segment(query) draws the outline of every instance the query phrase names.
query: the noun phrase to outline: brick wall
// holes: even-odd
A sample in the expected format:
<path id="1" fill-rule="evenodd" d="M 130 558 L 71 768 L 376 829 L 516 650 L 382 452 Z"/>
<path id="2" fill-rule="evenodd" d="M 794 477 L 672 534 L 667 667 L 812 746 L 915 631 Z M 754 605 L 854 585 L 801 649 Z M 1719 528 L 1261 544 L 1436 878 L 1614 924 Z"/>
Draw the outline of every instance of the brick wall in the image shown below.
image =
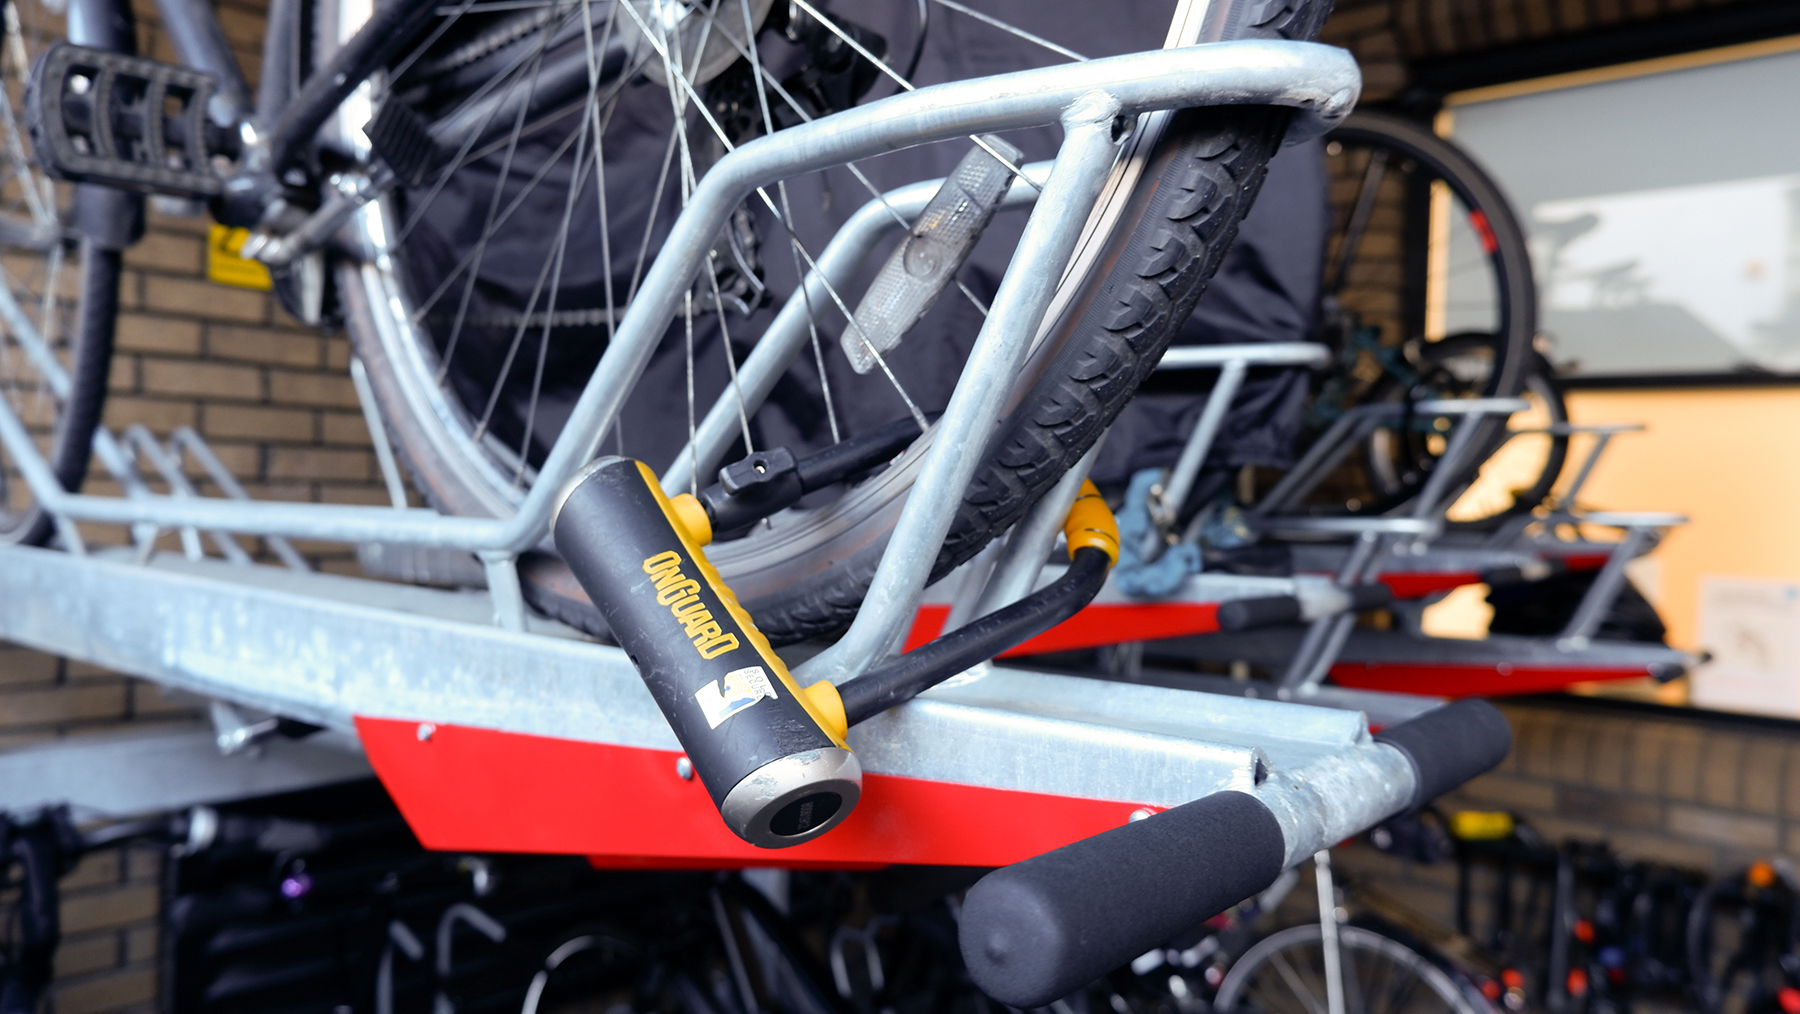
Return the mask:
<path id="1" fill-rule="evenodd" d="M 1514 729 L 1515 749 L 1501 767 L 1440 801 L 1444 809 L 1506 810 L 1523 817 L 1548 840 L 1605 841 L 1624 857 L 1713 873 L 1729 872 L 1755 860 L 1800 853 L 1800 727 L 1792 723 L 1675 709 L 1545 700 L 1500 704 Z M 1419 866 L 1358 846 L 1340 860 L 1421 914 L 1449 925 L 1456 872 L 1451 865 Z"/>

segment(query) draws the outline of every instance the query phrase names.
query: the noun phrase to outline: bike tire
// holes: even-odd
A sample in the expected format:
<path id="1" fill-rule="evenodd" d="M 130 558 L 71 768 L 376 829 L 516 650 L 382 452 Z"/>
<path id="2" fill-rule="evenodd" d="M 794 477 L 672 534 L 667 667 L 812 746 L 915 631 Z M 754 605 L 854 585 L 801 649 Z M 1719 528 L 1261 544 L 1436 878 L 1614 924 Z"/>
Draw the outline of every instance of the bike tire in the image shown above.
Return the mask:
<path id="1" fill-rule="evenodd" d="M 1340 948 L 1345 960 L 1347 992 L 1354 990 L 1357 996 L 1347 998 L 1346 1008 L 1373 1014 L 1408 1014 L 1415 1011 L 1447 1011 L 1456 1014 L 1489 1014 L 1484 1005 L 1478 1006 L 1447 972 L 1426 956 L 1395 939 L 1362 926 L 1339 926 Z M 1319 924 L 1305 924 L 1281 930 L 1260 940 L 1233 963 L 1221 981 L 1212 1009 L 1223 1014 L 1292 1010 L 1307 1014 L 1324 1009 L 1323 994 L 1307 995 L 1306 973 L 1320 970 L 1316 982 L 1322 991 L 1323 937 Z M 1373 984 L 1373 969 L 1386 970 L 1381 980 L 1388 987 L 1382 994 L 1388 1005 L 1371 1005 L 1367 987 Z M 1294 1003 L 1286 1006 L 1270 1002 L 1275 992 L 1262 987 L 1268 974 L 1283 984 Z M 1425 1000 L 1424 1004 L 1400 1003 L 1415 997 Z"/>
<path id="2" fill-rule="evenodd" d="M 1285 109 L 1218 107 L 1177 112 L 1147 161 L 1150 167 L 1123 201 L 1123 211 L 1094 261 L 1109 268 L 1077 280 L 1076 302 L 1061 318 L 1072 322 L 1025 373 L 1035 382 L 1014 391 L 1013 406 L 970 486 L 931 574 L 934 580 L 967 560 L 1014 522 L 1091 446 L 1151 369 L 1206 287 L 1261 183 L 1265 165 L 1281 141 L 1291 114 Z M 713 547 L 708 554 L 774 644 L 786 644 L 833 632 L 853 620 L 879 561 L 911 474 L 891 468 L 843 498 L 859 500 L 781 543 L 746 539 Z M 365 264 L 346 266 L 338 273 L 350 336 L 367 369 L 391 436 L 427 502 L 448 513 L 493 515 L 503 509 L 479 481 L 480 464 L 459 453 L 441 408 L 427 408 L 406 361 L 413 353 L 390 340 L 395 329 L 385 282 Z M 599 615 L 559 561 L 539 557 L 522 568 L 524 592 L 534 608 L 588 632 L 605 635 Z M 1313 39 L 1329 8 L 1323 0 L 1295 0 L 1261 8 L 1262 22 L 1241 36 Z"/>
<path id="3" fill-rule="evenodd" d="M 1448 346 L 1434 354 L 1434 347 L 1447 343 L 1468 345 L 1470 332 L 1482 333 L 1493 359 L 1485 375 L 1462 384 L 1454 396 L 1517 397 L 1538 377 L 1547 378 L 1550 370 L 1534 347 L 1537 331 L 1537 299 L 1529 247 L 1518 217 L 1499 185 L 1462 149 L 1414 121 L 1390 113 L 1358 110 L 1327 136 L 1338 155 L 1349 145 L 1383 153 L 1408 188 L 1445 186 L 1449 194 L 1440 212 L 1453 217 L 1458 211 L 1484 255 L 1470 261 L 1492 277 L 1492 317 L 1476 323 L 1462 321 L 1448 336 L 1429 338 L 1430 281 L 1412 295 L 1415 320 L 1402 308 L 1399 333 L 1387 339 L 1407 348 L 1417 348 L 1423 369 L 1462 350 Z M 1352 510 L 1379 514 L 1407 502 L 1423 485 L 1436 456 L 1427 453 L 1396 472 L 1373 439 L 1366 444 L 1363 459 L 1372 496 Z M 1488 527 L 1500 518 L 1533 508 L 1547 496 L 1566 454 L 1567 436 L 1558 436 L 1545 455 L 1545 468 L 1517 499 L 1516 509 L 1500 510 L 1459 527 Z M 1341 312 L 1356 269 L 1353 253 L 1328 281 L 1327 306 Z M 1504 440 L 1506 421 L 1491 417 L 1481 424 L 1475 445 L 1490 452 Z M 1380 382 L 1363 392 L 1366 400 L 1394 400 L 1409 396 L 1385 369 Z M 1431 271 L 1431 254 L 1402 254 L 1400 271 Z M 1451 487 L 1471 481 L 1488 456 L 1483 452 L 1462 466 Z M 1437 285 L 1447 290 L 1451 283 L 1448 251 L 1444 251 Z M 1560 404 L 1560 394 L 1547 391 L 1553 384 L 1541 378 L 1534 393 Z M 1435 209 L 1430 233 L 1451 228 Z M 1348 343 L 1353 325 L 1339 325 L 1337 340 Z M 1447 293 L 1439 314 L 1449 316 Z"/>

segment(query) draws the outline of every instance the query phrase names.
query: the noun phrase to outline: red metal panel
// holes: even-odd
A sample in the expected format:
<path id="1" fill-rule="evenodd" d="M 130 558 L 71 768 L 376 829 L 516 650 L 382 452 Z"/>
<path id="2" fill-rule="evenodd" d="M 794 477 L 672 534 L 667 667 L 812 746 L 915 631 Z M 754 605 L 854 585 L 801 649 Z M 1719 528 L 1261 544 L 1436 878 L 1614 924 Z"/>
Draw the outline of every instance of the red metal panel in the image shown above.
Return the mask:
<path id="1" fill-rule="evenodd" d="M 1429 663 L 1339 662 L 1329 670 L 1333 681 L 1345 687 L 1458 698 L 1468 696 L 1502 696 L 1559 690 L 1578 682 L 1639 678 L 1650 675 L 1644 667 L 1481 665 Z"/>
<path id="2" fill-rule="evenodd" d="M 676 775 L 679 753 L 437 724 L 427 741 L 419 739 L 419 721 L 358 717 L 357 726 L 370 762 L 422 843 L 432 849 L 588 855 L 599 865 L 652 868 L 760 866 L 853 868 L 898 863 L 985 866 L 1009 864 L 1123 824 L 1144 804 L 1014 791 L 875 774 L 865 775 L 864 795 L 855 812 L 841 826 L 821 838 L 790 849 L 762 851 L 727 831 L 702 784 Z"/>
<path id="3" fill-rule="evenodd" d="M 1217 603 L 1102 603 L 1089 605 L 1068 620 L 1004 653 L 999 657 L 1014 657 L 1084 649 L 1128 641 L 1151 640 L 1218 632 Z M 903 649 L 909 651 L 932 640 L 941 631 L 949 610 L 947 605 L 926 604 L 921 607 Z"/>
<path id="4" fill-rule="evenodd" d="M 1480 575 L 1470 572 L 1392 572 L 1379 575 L 1378 580 L 1387 585 L 1395 599 L 1413 599 L 1479 582 Z"/>

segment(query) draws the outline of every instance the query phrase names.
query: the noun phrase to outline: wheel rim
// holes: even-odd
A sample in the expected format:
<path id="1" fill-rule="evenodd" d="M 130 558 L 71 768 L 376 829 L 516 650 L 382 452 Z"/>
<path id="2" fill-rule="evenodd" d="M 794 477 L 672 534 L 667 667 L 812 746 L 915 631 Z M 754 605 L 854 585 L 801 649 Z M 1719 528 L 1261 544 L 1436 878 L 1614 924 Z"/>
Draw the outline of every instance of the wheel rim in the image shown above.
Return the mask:
<path id="1" fill-rule="evenodd" d="M 1340 926 L 1339 933 L 1347 1008 L 1374 1014 L 1410 1014 L 1414 1012 L 1439 1011 L 1476 1014 L 1476 1009 L 1447 974 L 1407 946 L 1378 933 L 1357 926 Z M 1214 1008 L 1223 1011 L 1257 1011 L 1314 1014 L 1325 1009 L 1323 940 L 1319 925 L 1295 926 L 1266 937 L 1237 960 L 1221 983 Z"/>
<path id="2" fill-rule="evenodd" d="M 1407 401 L 1447 397 L 1517 396 L 1531 379 L 1536 315 L 1528 257 L 1516 220 L 1497 187 L 1467 158 L 1420 127 L 1391 116 L 1358 112 L 1331 134 L 1327 150 L 1338 217 L 1326 266 L 1326 333 L 1339 349 L 1342 377 L 1328 384 L 1314 410 L 1314 424 L 1327 424 L 1351 406 L 1371 400 Z M 1388 510 L 1416 493 L 1447 443 L 1450 419 L 1406 417 L 1400 426 L 1375 430 L 1365 444 L 1366 488 L 1347 499 L 1352 510 Z M 1470 521 L 1477 505 L 1497 498 L 1485 487 L 1476 499 L 1457 504 L 1458 521 Z M 1504 422 L 1485 423 L 1477 446 L 1492 447 L 1504 432 Z M 1560 465 L 1562 443 L 1541 452 L 1546 464 Z M 1522 497 L 1518 506 L 1531 507 L 1536 499 Z M 1471 477 L 1481 462 L 1463 465 Z"/>

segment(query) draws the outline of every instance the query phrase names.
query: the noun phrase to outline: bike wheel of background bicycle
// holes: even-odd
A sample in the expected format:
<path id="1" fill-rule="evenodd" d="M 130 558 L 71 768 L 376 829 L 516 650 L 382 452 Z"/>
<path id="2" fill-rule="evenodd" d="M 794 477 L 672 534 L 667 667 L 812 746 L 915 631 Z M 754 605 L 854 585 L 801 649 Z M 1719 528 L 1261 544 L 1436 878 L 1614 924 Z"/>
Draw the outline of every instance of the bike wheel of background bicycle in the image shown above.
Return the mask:
<path id="1" fill-rule="evenodd" d="M 1346 1009 L 1367 1014 L 1481 1014 L 1482 1010 L 1466 996 L 1454 979 L 1424 956 L 1392 938 L 1358 926 L 1339 927 Z M 1323 936 L 1319 924 L 1303 924 L 1276 932 L 1258 942 L 1233 963 L 1221 982 L 1212 1007 L 1221 1014 L 1316 1014 L 1327 1009 Z"/>
<path id="2" fill-rule="evenodd" d="M 1568 411 L 1559 385 L 1540 356 L 1531 351 L 1517 396 L 1530 403 L 1530 408 L 1509 418 L 1505 429 L 1521 432 L 1509 438 L 1504 431 L 1494 434 L 1465 488 L 1449 507 L 1446 518 L 1455 527 L 1482 528 L 1540 505 L 1550 494 L 1568 457 L 1567 434 L 1523 432 L 1568 424 Z M 1371 434 L 1363 451 L 1371 480 L 1379 496 L 1376 509 L 1410 500 L 1430 474 L 1448 439 L 1448 420 L 1418 419 L 1411 425 L 1380 428 Z M 1391 378 L 1371 393 L 1370 401 L 1404 402 L 1409 399 L 1478 397 L 1485 390 L 1493 369 L 1494 345 L 1491 334 L 1453 335 L 1422 347 L 1418 382 L 1408 389 Z"/>
<path id="3" fill-rule="evenodd" d="M 349 331 L 370 374 L 390 432 L 425 497 L 447 513 L 501 516 L 515 509 L 641 272 L 640 250 L 652 254 L 680 202 L 684 159 L 693 156 L 696 176 L 723 147 L 690 110 L 676 123 L 666 69 L 627 44 L 607 49 L 608 27 L 570 33 L 555 26 L 575 10 L 636 10 L 572 4 L 484 18 L 474 32 L 449 31 L 398 76 L 397 92 L 433 117 L 451 117 L 471 84 L 563 46 L 643 67 L 615 90 L 578 88 L 571 108 L 601 111 L 579 121 L 627 131 L 601 159 L 609 202 L 582 197 L 589 172 L 573 174 L 575 123 L 496 136 L 492 153 L 452 172 L 434 194 L 429 183 L 381 201 L 354 224 L 373 256 L 338 273 Z M 1290 117 L 1282 111 L 1244 106 L 1150 116 L 1096 216 L 1002 427 L 963 503 L 933 576 L 962 563 L 1019 517 L 1105 430 L 1192 308 L 1232 237 Z M 729 390 L 732 368 L 771 313 L 757 304 L 764 277 L 781 298 L 841 220 L 881 189 L 948 173 L 970 144 L 924 147 L 861 167 L 872 187 L 846 169 L 832 170 L 770 191 L 782 217 L 754 199 L 718 249 L 717 290 L 702 272 L 691 341 L 678 319 L 605 447 L 666 466 L 713 394 Z M 888 52 L 890 69 L 925 84 L 1014 68 L 1027 51 L 1038 66 L 1091 55 L 1120 32 L 1095 27 L 1137 24 L 1132 49 L 1215 36 L 1312 38 L 1325 14 L 1323 0 L 1259 6 L 1259 25 L 1237 26 L 1248 5 L 1216 4 L 1205 26 L 1185 0 L 1150 24 L 1090 5 L 988 4 L 983 11 L 1030 21 L 1065 52 L 1050 52 L 956 9 L 907 0 L 824 15 L 867 50 Z M 912 413 L 941 409 L 996 283 L 1020 223 L 997 220 L 966 269 L 907 343 L 890 353 L 894 384 L 880 371 L 855 378 L 837 351 L 840 305 L 812 306 L 818 337 L 748 426 L 754 445 L 818 449 Z M 854 617 L 920 458 L 917 453 L 829 498 L 779 515 L 708 553 L 772 639 L 783 644 L 836 629 Z M 747 60 L 708 48 L 696 73 L 714 121 L 743 141 L 772 119 L 831 108 L 886 72 L 859 66 L 837 31 L 820 28 L 805 4 L 739 3 L 719 4 L 717 22 L 679 20 L 683 40 L 711 24 L 731 45 L 754 33 L 762 78 Z M 524 567 L 528 598 L 543 611 L 597 633 L 600 619 L 559 561 L 536 560 Z M 1011 138 L 1033 159 L 1053 154 L 1058 132 L 1046 128 Z M 493 227 L 497 208 L 542 206 L 537 226 Z M 432 205 L 448 200 L 471 212 L 433 222 Z M 558 240 L 578 218 L 586 245 Z M 854 307 L 860 287 L 827 302 Z M 460 273 L 457 258 L 473 256 L 480 269 Z M 762 18 L 760 34 L 743 31 L 744 17 Z M 577 285 L 562 278 L 574 265 L 586 272 Z"/>
<path id="4" fill-rule="evenodd" d="M 1533 348 L 1537 327 L 1536 295 L 1528 248 L 1517 218 L 1497 184 L 1458 148 L 1412 121 L 1387 113 L 1357 111 L 1330 134 L 1327 150 L 1340 222 L 1327 260 L 1324 330 L 1340 354 L 1340 377 L 1321 390 L 1314 421 L 1324 425 L 1353 405 L 1372 401 L 1454 397 L 1517 397 L 1530 390 L 1540 400 L 1550 399 L 1543 361 Z M 1443 432 L 1379 430 L 1364 447 L 1364 487 L 1352 509 L 1382 512 L 1411 497 L 1422 486 L 1444 445 Z M 1551 438 L 1532 455 L 1544 465 L 1507 508 L 1496 507 L 1497 493 L 1459 506 L 1467 522 L 1534 506 L 1545 494 L 1566 451 L 1566 438 Z M 1492 449 L 1505 428 L 1502 420 L 1485 423 L 1477 446 Z M 1480 459 L 1466 464 L 1460 482 L 1474 477 Z"/>
<path id="5" fill-rule="evenodd" d="M 1759 863 L 1737 874 L 1712 881 L 1696 896 L 1688 914 L 1686 937 L 1690 990 L 1699 1009 L 1707 1014 L 1748 1014 L 1759 1011 L 1783 1010 L 1800 999 L 1800 901 L 1792 885 L 1768 863 Z"/>
<path id="6" fill-rule="evenodd" d="M 120 253 L 81 238 L 76 222 L 115 212 L 125 195 L 55 184 L 36 166 L 20 113 L 26 76 L 39 51 L 64 35 L 63 19 L 36 0 L 9 0 L 0 7 L 0 81 L 6 92 L 0 128 L 0 371 L 0 394 L 25 424 L 63 489 L 78 490 L 88 471 L 92 439 L 101 417 L 111 362 L 121 266 Z M 27 486 L 15 460 L 0 447 L 0 543 L 38 545 L 49 541 L 55 528 Z"/>

